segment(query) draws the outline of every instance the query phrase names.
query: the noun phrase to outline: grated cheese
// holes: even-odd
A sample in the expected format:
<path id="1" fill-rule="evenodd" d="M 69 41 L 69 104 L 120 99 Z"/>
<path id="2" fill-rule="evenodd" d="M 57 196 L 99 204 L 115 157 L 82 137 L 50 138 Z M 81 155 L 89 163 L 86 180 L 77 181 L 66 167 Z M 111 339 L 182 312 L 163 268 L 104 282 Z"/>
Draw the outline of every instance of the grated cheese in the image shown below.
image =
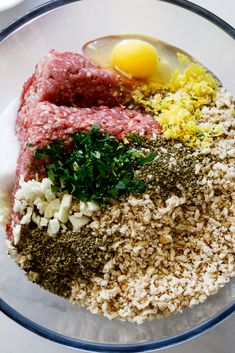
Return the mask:
<path id="1" fill-rule="evenodd" d="M 153 113 L 156 119 L 162 127 L 163 131 L 163 138 L 181 141 L 192 147 L 196 147 L 200 146 L 204 147 L 208 146 L 212 142 L 212 138 L 221 134 L 222 130 L 219 124 L 213 124 L 202 120 L 201 110 L 215 100 L 218 84 L 211 74 L 208 73 L 205 68 L 198 64 L 188 61 L 188 66 L 182 72 L 178 70 L 174 71 L 168 86 L 164 89 L 164 93 L 156 93 L 153 95 L 148 95 L 148 88 L 141 88 L 135 91 L 133 97 L 135 104 L 142 106 L 148 112 Z M 187 57 L 180 54 L 179 61 L 187 61 Z"/>

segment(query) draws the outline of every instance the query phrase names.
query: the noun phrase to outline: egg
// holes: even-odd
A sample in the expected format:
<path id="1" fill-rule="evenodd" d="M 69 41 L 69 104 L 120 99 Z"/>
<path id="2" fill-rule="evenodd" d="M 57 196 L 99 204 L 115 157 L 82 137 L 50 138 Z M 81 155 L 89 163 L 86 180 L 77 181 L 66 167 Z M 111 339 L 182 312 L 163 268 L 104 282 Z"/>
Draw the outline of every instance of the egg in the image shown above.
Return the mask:
<path id="1" fill-rule="evenodd" d="M 188 56 L 192 61 L 192 57 L 183 51 L 167 43 L 151 37 L 143 35 L 131 34 L 133 35 L 125 34 L 121 35 L 114 35 L 98 38 L 87 43 L 83 47 L 83 54 L 87 56 L 95 64 L 103 68 L 113 70 L 130 79 L 146 81 L 157 81 L 163 85 L 169 82 L 172 72 L 177 69 L 182 70 L 186 67 L 186 64 L 178 61 L 177 53 L 181 53 Z"/>
<path id="2" fill-rule="evenodd" d="M 111 54 L 111 61 L 114 68 L 118 71 L 130 78 L 134 78 L 147 79 L 153 75 L 159 60 L 158 56 L 157 51 L 154 46 L 147 42 L 142 40 L 136 39 L 124 39 L 117 43 L 114 47 Z"/>

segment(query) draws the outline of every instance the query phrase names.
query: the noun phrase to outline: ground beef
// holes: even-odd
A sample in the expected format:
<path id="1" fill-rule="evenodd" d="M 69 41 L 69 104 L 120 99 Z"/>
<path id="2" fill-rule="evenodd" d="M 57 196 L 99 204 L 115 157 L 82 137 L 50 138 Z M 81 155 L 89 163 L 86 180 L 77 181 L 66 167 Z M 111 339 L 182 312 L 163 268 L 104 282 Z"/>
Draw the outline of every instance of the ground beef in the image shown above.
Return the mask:
<path id="1" fill-rule="evenodd" d="M 52 49 L 41 61 L 36 67 L 35 72 L 24 85 L 21 100 L 21 105 L 17 122 L 18 129 L 20 128 L 24 118 L 31 109 L 35 102 L 40 101 L 48 101 L 58 105 L 86 107 L 105 105 L 111 107 L 119 105 L 125 99 L 126 93 L 130 88 L 130 84 L 121 79 L 119 75 L 107 70 L 101 69 L 91 63 L 88 58 L 76 53 L 65 52 L 61 54 Z M 127 89 L 121 89 L 121 86 Z"/>
<path id="2" fill-rule="evenodd" d="M 86 131 L 93 125 L 100 125 L 101 129 L 102 130 L 121 138 L 130 132 L 134 132 L 140 136 L 156 136 L 160 131 L 160 126 L 151 115 L 134 110 L 125 109 L 120 107 L 110 108 L 105 106 L 89 108 L 85 108 L 59 107 L 53 104 L 46 102 L 39 102 L 25 115 L 24 120 L 23 129 L 20 134 L 20 141 L 32 142 L 34 144 L 41 140 L 41 139 L 50 141 L 56 139 L 66 139 L 71 134 L 77 131 Z"/>

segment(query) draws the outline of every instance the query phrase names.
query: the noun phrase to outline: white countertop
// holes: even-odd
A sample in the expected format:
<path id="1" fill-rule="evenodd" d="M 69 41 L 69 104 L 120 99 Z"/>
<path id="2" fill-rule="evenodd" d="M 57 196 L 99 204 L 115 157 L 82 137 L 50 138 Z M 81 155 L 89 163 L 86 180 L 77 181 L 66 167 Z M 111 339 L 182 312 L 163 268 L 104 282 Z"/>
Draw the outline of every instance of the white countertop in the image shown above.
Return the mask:
<path id="1" fill-rule="evenodd" d="M 17 324 L 0 313 L 0 353 L 67 353 L 72 352 L 72 350 L 54 343 L 46 340 L 28 331 Z M 215 328 L 197 338 L 177 346 L 164 350 L 164 353 L 235 353 L 235 315 L 234 315 Z M 193 0 L 191 1 L 208 9 L 235 27 L 235 0 L 207 0 Z M 16 18 L 21 16 L 36 6 L 46 2 L 45 0 L 25 0 L 23 3 L 10 10 L 4 12 L 0 12 L 0 30 L 10 22 Z"/>

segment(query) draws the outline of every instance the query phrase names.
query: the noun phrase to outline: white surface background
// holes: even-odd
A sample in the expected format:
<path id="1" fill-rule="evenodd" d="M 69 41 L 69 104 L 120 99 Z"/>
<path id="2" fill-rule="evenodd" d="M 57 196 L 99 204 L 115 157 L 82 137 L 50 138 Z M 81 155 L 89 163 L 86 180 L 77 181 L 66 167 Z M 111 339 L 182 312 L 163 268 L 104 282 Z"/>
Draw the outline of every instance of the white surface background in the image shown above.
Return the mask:
<path id="1" fill-rule="evenodd" d="M 73 351 L 69 348 L 63 347 L 52 342 L 46 340 L 24 329 L 0 313 L 0 353 L 69 353 Z M 234 315 L 215 328 L 199 337 L 180 345 L 164 350 L 164 353 L 235 353 L 235 315 Z M 193 0 L 193 2 L 208 9 L 235 27 L 235 0 Z M 0 30 L 10 22 L 16 18 L 21 16 L 34 7 L 47 1 L 44 0 L 25 0 L 23 3 L 10 10 L 0 13 Z"/>

